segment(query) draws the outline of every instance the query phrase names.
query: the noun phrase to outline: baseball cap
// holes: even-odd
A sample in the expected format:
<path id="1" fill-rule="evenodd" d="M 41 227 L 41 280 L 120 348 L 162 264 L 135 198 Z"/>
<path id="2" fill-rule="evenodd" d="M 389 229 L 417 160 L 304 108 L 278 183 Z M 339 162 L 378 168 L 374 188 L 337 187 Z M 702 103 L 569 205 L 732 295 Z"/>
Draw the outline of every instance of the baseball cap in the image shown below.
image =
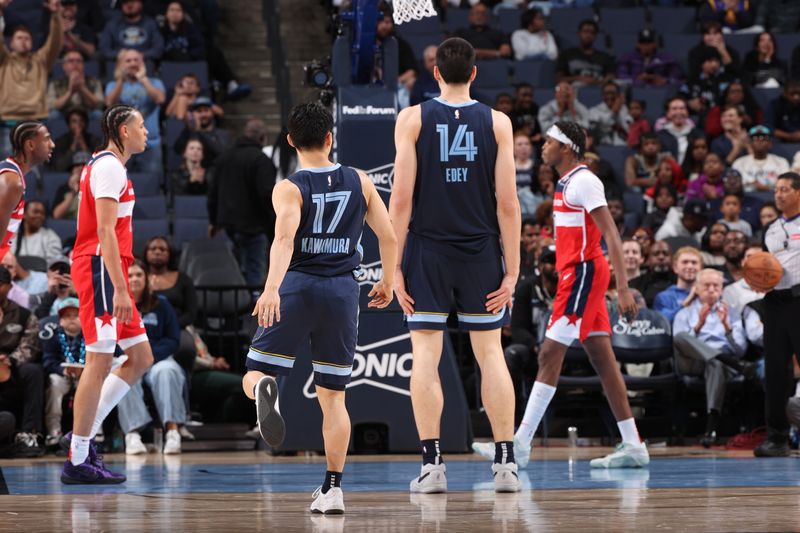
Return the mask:
<path id="1" fill-rule="evenodd" d="M 12 284 L 12 278 L 11 274 L 7 268 L 3 266 L 0 266 L 0 283 Z"/>
<path id="2" fill-rule="evenodd" d="M 750 137 L 761 136 L 767 136 L 772 137 L 772 131 L 769 127 L 762 125 L 757 125 L 752 127 L 748 130 L 748 134 Z"/>
<path id="3" fill-rule="evenodd" d="M 656 40 L 656 36 L 654 31 L 648 28 L 645 28 L 639 32 L 637 42 L 642 43 L 654 43 Z"/>
<path id="4" fill-rule="evenodd" d="M 56 309 L 59 316 L 61 316 L 63 311 L 70 309 L 79 309 L 79 302 L 77 298 L 73 297 L 68 297 L 58 302 Z"/>
<path id="5" fill-rule="evenodd" d="M 190 106 L 191 111 L 201 107 L 212 107 L 213 103 L 210 98 L 203 96 L 199 96 L 194 100 Z"/>
<path id="6" fill-rule="evenodd" d="M 704 217 L 708 217 L 708 207 L 707 203 L 703 200 L 695 199 L 691 199 L 686 202 L 683 209 L 683 213 L 698 216 Z"/>
<path id="7" fill-rule="evenodd" d="M 539 261 L 541 263 L 547 263 L 556 264 L 556 250 L 554 245 L 548 245 L 542 249 L 540 254 Z"/>

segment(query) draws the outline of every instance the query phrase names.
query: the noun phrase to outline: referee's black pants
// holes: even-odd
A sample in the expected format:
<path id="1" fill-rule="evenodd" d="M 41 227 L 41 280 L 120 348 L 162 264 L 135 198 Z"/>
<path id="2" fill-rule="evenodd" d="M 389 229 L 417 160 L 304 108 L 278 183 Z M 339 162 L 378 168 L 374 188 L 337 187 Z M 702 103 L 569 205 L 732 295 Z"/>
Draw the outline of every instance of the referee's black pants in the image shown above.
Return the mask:
<path id="1" fill-rule="evenodd" d="M 792 354 L 796 355 L 800 362 L 800 297 L 792 297 L 789 289 L 769 292 L 764 298 L 764 337 L 765 359 L 765 413 L 769 439 L 778 442 L 784 442 L 788 436 L 789 426 L 786 414 L 786 405 L 792 391 L 793 375 Z"/>

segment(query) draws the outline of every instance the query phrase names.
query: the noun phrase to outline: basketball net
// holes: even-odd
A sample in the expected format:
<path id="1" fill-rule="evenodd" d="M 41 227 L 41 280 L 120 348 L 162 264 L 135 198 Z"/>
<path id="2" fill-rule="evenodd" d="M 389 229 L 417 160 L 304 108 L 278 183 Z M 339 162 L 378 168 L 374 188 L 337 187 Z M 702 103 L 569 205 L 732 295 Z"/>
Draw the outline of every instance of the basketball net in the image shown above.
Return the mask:
<path id="1" fill-rule="evenodd" d="M 395 24 L 400 24 L 414 20 L 419 20 L 426 17 L 437 16 L 437 13 L 433 7 L 431 0 L 395 0 L 392 2 L 393 8 L 393 17 Z"/>

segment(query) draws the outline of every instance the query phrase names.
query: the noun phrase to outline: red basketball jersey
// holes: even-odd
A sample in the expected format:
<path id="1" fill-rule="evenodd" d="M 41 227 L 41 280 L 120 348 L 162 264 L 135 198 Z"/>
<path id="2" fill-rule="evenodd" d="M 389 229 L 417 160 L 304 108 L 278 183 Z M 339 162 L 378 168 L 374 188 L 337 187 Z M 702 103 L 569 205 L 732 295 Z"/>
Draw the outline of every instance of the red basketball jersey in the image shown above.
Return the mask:
<path id="1" fill-rule="evenodd" d="M 567 267 L 604 255 L 600 244 L 602 234 L 589 213 L 596 208 L 606 205 L 603 184 L 587 167 L 581 165 L 564 175 L 557 183 L 554 196 L 553 209 L 556 251 L 556 270 L 563 273 Z"/>
<path id="2" fill-rule="evenodd" d="M 73 258 L 84 256 L 102 256 L 97 232 L 97 223 L 96 200 L 100 198 L 111 198 L 118 202 L 117 220 L 115 228 L 121 259 L 133 259 L 132 215 L 135 201 L 134 189 L 122 162 L 110 151 L 97 152 L 83 169 L 80 181 L 80 195 L 77 225 L 77 232 Z"/>
<path id="3" fill-rule="evenodd" d="M 23 218 L 25 205 L 24 196 L 26 184 L 24 176 L 19 165 L 10 157 L 0 162 L 0 173 L 5 173 L 7 172 L 16 174 L 19 178 L 22 185 L 22 194 L 17 205 L 12 213 L 8 224 L 7 229 L 0 242 L 0 261 L 4 257 L 9 250 L 11 245 L 11 241 L 16 235 Z"/>

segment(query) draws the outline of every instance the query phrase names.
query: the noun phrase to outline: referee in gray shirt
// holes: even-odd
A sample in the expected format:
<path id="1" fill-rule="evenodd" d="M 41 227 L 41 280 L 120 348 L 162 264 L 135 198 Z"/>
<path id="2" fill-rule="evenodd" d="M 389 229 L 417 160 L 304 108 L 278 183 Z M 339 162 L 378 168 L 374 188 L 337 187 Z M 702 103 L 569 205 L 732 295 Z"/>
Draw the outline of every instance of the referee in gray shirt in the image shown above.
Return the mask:
<path id="1" fill-rule="evenodd" d="M 783 276 L 775 288 L 767 293 L 764 299 L 765 396 L 767 432 L 767 439 L 753 451 L 756 457 L 780 457 L 789 455 L 788 437 L 789 425 L 786 414 L 786 408 L 793 381 L 792 354 L 800 358 L 800 174 L 789 172 L 778 177 L 775 189 L 775 203 L 783 215 L 770 224 L 764 233 L 764 248 L 777 257 L 783 268 Z"/>

